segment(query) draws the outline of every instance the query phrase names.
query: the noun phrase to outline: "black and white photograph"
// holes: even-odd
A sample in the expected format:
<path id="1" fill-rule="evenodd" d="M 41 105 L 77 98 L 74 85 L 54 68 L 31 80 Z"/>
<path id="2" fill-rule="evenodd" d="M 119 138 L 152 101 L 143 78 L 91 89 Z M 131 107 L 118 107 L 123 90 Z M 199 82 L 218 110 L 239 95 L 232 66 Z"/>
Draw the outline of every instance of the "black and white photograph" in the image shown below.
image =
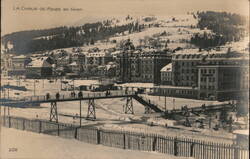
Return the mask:
<path id="1" fill-rule="evenodd" d="M 249 0 L 1 0 L 1 39 L 0 102 L 0 159 L 249 159 L 249 55 L 250 51 L 249 32 Z"/>

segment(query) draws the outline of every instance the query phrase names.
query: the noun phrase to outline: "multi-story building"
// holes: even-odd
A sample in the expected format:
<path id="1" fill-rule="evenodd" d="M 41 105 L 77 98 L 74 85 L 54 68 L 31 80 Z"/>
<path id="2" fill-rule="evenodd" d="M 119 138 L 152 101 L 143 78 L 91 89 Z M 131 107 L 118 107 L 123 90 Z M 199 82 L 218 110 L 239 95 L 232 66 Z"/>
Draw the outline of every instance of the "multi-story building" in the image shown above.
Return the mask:
<path id="1" fill-rule="evenodd" d="M 70 54 L 71 62 L 75 62 L 79 65 L 84 65 L 85 63 L 85 55 L 83 53 L 79 53 L 78 52 Z"/>
<path id="2" fill-rule="evenodd" d="M 204 51 L 197 51 L 195 54 L 195 50 L 184 50 L 184 52 L 176 53 L 173 57 L 172 61 L 173 65 L 173 74 L 172 84 L 176 86 L 187 86 L 198 87 L 199 92 L 198 94 L 198 98 L 209 98 L 222 99 L 226 97 L 231 98 L 239 96 L 248 89 L 248 79 L 249 79 L 247 71 L 248 71 L 248 59 L 245 54 L 223 50 L 214 50 L 210 52 Z"/>
<path id="3" fill-rule="evenodd" d="M 59 67 L 64 67 L 68 66 L 71 62 L 71 60 L 70 56 L 66 55 L 67 56 L 63 56 L 56 59 L 56 66 Z"/>
<path id="4" fill-rule="evenodd" d="M 147 51 L 131 50 L 128 50 L 121 52 L 117 59 L 118 67 L 117 75 L 120 81 L 125 82 L 147 82 L 159 84 L 161 80 L 161 75 L 160 71 L 162 67 L 171 62 L 171 57 L 167 52 L 161 51 L 151 50 Z"/>
<path id="5" fill-rule="evenodd" d="M 172 63 L 170 63 L 168 64 L 161 69 L 161 84 L 171 85 L 172 83 Z"/>
<path id="6" fill-rule="evenodd" d="M 110 53 L 108 53 L 100 51 L 101 52 L 91 52 L 86 54 L 85 59 L 85 67 L 88 68 L 90 66 L 98 66 L 105 65 L 109 62 L 112 61 L 112 55 L 111 57 Z"/>
<path id="7" fill-rule="evenodd" d="M 216 55 L 220 57 L 211 59 L 213 55 L 209 55 L 207 61 L 203 61 L 197 66 L 198 70 L 198 80 L 199 98 L 207 98 L 226 99 L 237 98 L 241 96 L 247 92 L 249 87 L 248 83 L 249 81 L 248 59 L 245 59 L 241 57 L 232 57 L 230 58 L 228 54 L 222 54 L 220 55 Z"/>
<path id="8" fill-rule="evenodd" d="M 29 78 L 42 78 L 51 77 L 52 75 L 52 65 L 48 62 L 49 60 L 49 58 L 43 57 L 35 59 L 34 59 L 27 65 L 26 70 L 26 77 Z"/>
<path id="9" fill-rule="evenodd" d="M 6 59 L 5 65 L 7 74 L 9 76 L 21 76 L 25 74 L 26 68 L 28 64 L 31 60 L 30 58 L 24 55 L 20 55 L 18 56 L 8 56 Z"/>
<path id="10" fill-rule="evenodd" d="M 202 59 L 204 53 L 196 53 L 194 52 L 198 50 L 191 50 L 195 53 L 182 53 L 184 52 L 179 53 L 175 53 L 172 57 L 172 80 L 172 85 L 177 86 L 197 86 L 198 76 L 197 67 L 196 67 L 197 65 Z"/>

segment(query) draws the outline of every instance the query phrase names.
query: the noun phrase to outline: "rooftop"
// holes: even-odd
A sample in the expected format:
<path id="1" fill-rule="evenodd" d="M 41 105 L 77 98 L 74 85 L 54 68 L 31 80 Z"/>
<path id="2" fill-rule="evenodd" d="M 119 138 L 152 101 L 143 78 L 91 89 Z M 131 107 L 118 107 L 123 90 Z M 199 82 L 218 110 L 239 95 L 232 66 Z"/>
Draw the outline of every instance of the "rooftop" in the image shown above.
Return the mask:
<path id="1" fill-rule="evenodd" d="M 46 59 L 47 58 L 36 58 L 38 59 L 33 59 L 28 65 L 28 67 L 52 67 L 52 65 L 47 62 Z"/>
<path id="2" fill-rule="evenodd" d="M 172 63 L 170 63 L 168 64 L 161 69 L 161 72 L 171 72 L 172 70 Z"/>

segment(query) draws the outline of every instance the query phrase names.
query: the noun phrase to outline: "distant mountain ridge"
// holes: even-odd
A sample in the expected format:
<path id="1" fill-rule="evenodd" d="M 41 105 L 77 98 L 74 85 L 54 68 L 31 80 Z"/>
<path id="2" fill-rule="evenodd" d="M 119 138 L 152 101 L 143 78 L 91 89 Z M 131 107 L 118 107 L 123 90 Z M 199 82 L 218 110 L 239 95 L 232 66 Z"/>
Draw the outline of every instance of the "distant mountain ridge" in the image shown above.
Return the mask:
<path id="1" fill-rule="evenodd" d="M 22 31 L 4 35 L 1 41 L 6 53 L 25 54 L 34 52 L 51 50 L 63 48 L 78 47 L 95 44 L 97 41 L 104 40 L 118 41 L 124 38 L 132 38 L 132 41 L 136 39 L 141 42 L 145 40 L 152 44 L 159 45 L 157 44 L 162 42 L 158 39 L 162 36 L 162 41 L 166 47 L 170 47 L 170 45 L 181 47 L 186 43 L 194 44 L 197 47 L 204 48 L 218 46 L 226 44 L 228 42 L 241 40 L 246 34 L 246 20 L 240 15 L 223 12 L 216 12 L 209 11 L 205 12 L 189 13 L 187 17 L 183 16 L 178 18 L 174 16 L 169 16 L 168 19 L 156 19 L 160 17 L 151 16 L 137 17 L 128 16 L 124 18 L 101 17 L 91 17 L 87 15 L 69 26 L 65 26 L 48 29 L 34 30 Z M 81 24 L 89 20 L 89 23 Z M 102 20 L 106 18 L 108 20 Z M 193 18 L 191 20 L 187 18 Z"/>

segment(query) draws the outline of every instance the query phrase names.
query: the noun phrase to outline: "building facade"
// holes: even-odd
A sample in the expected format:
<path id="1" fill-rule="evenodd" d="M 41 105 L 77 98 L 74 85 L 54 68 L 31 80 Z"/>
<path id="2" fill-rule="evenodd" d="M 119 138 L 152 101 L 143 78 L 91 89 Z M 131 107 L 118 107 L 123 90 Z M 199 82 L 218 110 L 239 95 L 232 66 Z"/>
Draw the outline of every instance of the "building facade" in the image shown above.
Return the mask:
<path id="1" fill-rule="evenodd" d="M 5 68 L 6 68 L 6 72 L 8 76 L 21 76 L 25 75 L 26 68 L 28 64 L 31 60 L 30 58 L 24 55 L 21 55 L 17 56 L 10 56 L 6 57 Z"/>
<path id="2" fill-rule="evenodd" d="M 202 63 L 197 66 L 198 68 L 198 81 L 199 97 L 197 98 L 203 98 L 228 99 L 236 99 L 238 98 L 247 92 L 249 88 L 249 84 L 248 61 L 243 59 L 238 59 L 232 58 L 227 60 L 223 59 L 219 61 L 214 60 L 214 61 L 207 62 L 203 64 Z"/>
<path id="3" fill-rule="evenodd" d="M 166 53 L 168 52 L 152 51 L 147 52 L 132 50 L 128 50 L 120 52 L 122 53 L 117 58 L 118 67 L 117 76 L 120 81 L 125 82 L 148 82 L 158 84 L 161 82 L 161 74 L 160 69 L 161 71 L 162 67 L 171 62 L 171 56 Z"/>
<path id="4" fill-rule="evenodd" d="M 47 58 L 37 58 L 39 59 L 34 59 L 27 65 L 26 72 L 26 77 L 29 78 L 42 78 L 51 77 L 52 75 L 52 66 L 47 60 Z"/>
<path id="5" fill-rule="evenodd" d="M 161 84 L 166 85 L 171 85 L 172 83 L 172 63 L 170 63 L 168 64 L 161 69 Z"/>
<path id="6" fill-rule="evenodd" d="M 172 59 L 173 67 L 173 73 L 172 84 L 175 86 L 189 86 L 198 88 L 198 98 L 207 99 L 221 99 L 226 100 L 226 98 L 231 99 L 237 98 L 244 94 L 249 87 L 248 84 L 249 76 L 247 72 L 249 65 L 247 55 L 243 53 L 234 52 L 230 51 L 213 51 L 209 52 L 201 51 L 199 53 L 198 49 L 196 53 L 183 53 L 175 54 Z"/>

